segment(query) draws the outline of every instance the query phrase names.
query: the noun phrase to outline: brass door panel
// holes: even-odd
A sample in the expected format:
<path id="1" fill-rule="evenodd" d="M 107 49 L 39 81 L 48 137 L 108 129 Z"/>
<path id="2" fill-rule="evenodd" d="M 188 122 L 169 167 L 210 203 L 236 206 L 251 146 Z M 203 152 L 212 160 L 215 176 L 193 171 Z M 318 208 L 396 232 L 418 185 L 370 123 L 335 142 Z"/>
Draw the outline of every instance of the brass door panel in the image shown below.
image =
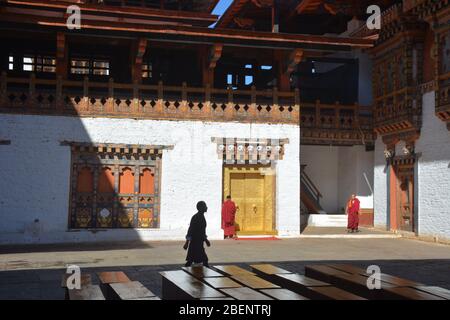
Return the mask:
<path id="1" fill-rule="evenodd" d="M 239 234 L 275 234 L 274 221 L 274 188 L 275 184 L 273 175 L 262 175 L 259 169 L 264 166 L 226 166 L 224 169 L 224 198 L 230 194 L 237 207 L 236 218 L 237 230 Z"/>

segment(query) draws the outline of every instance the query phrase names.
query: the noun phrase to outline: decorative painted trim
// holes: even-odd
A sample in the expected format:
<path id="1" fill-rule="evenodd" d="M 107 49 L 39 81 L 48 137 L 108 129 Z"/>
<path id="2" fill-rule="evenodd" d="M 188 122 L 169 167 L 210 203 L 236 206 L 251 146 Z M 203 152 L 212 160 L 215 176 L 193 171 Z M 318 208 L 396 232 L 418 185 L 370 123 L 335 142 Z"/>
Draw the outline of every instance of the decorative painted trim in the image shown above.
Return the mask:
<path id="1" fill-rule="evenodd" d="M 274 163 L 278 160 L 283 160 L 284 152 L 284 145 L 289 143 L 289 139 L 258 139 L 236 138 L 213 137 L 211 141 L 217 144 L 217 153 L 219 158 L 226 164 L 267 164 Z"/>
<path id="2" fill-rule="evenodd" d="M 73 152 L 88 152 L 102 154 L 107 154 L 136 155 L 156 157 L 161 157 L 163 150 L 172 150 L 175 146 L 147 145 L 123 144 L 113 144 L 105 143 L 107 144 L 97 143 L 89 143 L 66 141 L 61 141 L 59 145 L 66 146 L 70 146 Z"/>

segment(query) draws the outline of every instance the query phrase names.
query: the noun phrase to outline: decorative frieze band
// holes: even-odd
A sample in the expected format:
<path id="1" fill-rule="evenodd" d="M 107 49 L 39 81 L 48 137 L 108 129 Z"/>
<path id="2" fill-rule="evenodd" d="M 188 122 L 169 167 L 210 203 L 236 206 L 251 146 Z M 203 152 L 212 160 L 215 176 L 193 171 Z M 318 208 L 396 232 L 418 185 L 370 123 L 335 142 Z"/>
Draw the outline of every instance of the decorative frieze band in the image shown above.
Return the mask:
<path id="1" fill-rule="evenodd" d="M 288 139 L 250 139 L 217 137 L 212 139 L 212 142 L 217 144 L 217 153 L 220 159 L 226 164 L 269 164 L 283 159 L 284 153 L 284 145 L 290 142 Z"/>
<path id="2" fill-rule="evenodd" d="M 78 142 L 62 141 L 61 145 L 71 146 L 73 152 L 85 152 L 103 154 L 112 154 L 129 155 L 144 156 L 157 157 L 161 157 L 163 150 L 167 149 L 171 150 L 174 146 L 150 145 L 126 144 L 119 144 L 99 143 L 101 144 L 93 143 L 84 143 Z"/>

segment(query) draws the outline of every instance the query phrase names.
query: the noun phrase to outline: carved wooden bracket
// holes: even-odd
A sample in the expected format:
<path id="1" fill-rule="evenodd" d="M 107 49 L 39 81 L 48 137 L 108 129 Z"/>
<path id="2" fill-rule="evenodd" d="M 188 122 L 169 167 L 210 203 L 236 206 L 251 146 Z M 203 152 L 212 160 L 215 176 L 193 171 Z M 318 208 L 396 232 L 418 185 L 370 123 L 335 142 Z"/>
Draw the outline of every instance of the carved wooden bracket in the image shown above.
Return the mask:
<path id="1" fill-rule="evenodd" d="M 269 8 L 273 6 L 274 0 L 252 0 L 252 3 L 256 6 L 260 8 Z"/>
<path id="2" fill-rule="evenodd" d="M 221 58 L 223 49 L 223 45 L 221 44 L 214 44 L 211 49 L 208 63 L 209 69 L 214 69 L 216 66 L 219 59 Z"/>
<path id="3" fill-rule="evenodd" d="M 142 80 L 142 69 L 143 57 L 145 54 L 147 46 L 147 39 L 141 38 L 142 39 L 138 39 L 136 45 L 135 50 L 135 54 L 133 64 L 133 81 L 137 82 L 141 82 Z"/>
<path id="4" fill-rule="evenodd" d="M 252 27 L 254 25 L 255 21 L 255 20 L 247 18 L 243 18 L 235 17 L 234 20 L 235 24 L 241 28 L 247 29 Z"/>
<path id="5" fill-rule="evenodd" d="M 138 64 L 142 64 L 143 60 L 143 57 L 146 51 L 147 43 L 147 39 L 140 38 L 138 42 L 136 57 L 135 63 Z"/>
<path id="6" fill-rule="evenodd" d="M 303 55 L 303 50 L 301 49 L 295 49 L 290 55 L 286 64 L 285 73 L 290 75 L 291 73 L 295 71 L 296 66 L 301 62 Z"/>

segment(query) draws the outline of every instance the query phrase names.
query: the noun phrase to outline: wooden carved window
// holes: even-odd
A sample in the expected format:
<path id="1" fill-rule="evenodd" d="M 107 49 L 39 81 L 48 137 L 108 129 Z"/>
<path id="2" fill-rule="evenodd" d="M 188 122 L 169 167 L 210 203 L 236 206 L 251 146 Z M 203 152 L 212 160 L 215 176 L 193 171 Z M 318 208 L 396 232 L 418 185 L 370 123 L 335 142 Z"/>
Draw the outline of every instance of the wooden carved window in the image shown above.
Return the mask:
<path id="1" fill-rule="evenodd" d="M 161 162 L 161 153 L 152 154 L 140 148 L 84 147 L 72 146 L 72 153 L 71 198 L 70 204 L 69 227 L 74 229 L 87 228 L 159 228 L 159 205 L 160 201 L 159 186 Z"/>
<path id="2" fill-rule="evenodd" d="M 87 75 L 108 76 L 110 73 L 110 64 L 108 60 L 95 59 L 83 58 L 73 58 L 71 61 L 71 74 Z"/>
<path id="3" fill-rule="evenodd" d="M 143 63 L 142 68 L 142 78 L 152 78 L 153 76 L 153 68 L 152 63 L 148 62 L 149 63 Z"/>
<path id="4" fill-rule="evenodd" d="M 23 58 L 23 71 L 38 72 L 55 73 L 56 71 L 56 61 L 55 57 L 51 56 L 37 55 L 24 55 Z"/>

